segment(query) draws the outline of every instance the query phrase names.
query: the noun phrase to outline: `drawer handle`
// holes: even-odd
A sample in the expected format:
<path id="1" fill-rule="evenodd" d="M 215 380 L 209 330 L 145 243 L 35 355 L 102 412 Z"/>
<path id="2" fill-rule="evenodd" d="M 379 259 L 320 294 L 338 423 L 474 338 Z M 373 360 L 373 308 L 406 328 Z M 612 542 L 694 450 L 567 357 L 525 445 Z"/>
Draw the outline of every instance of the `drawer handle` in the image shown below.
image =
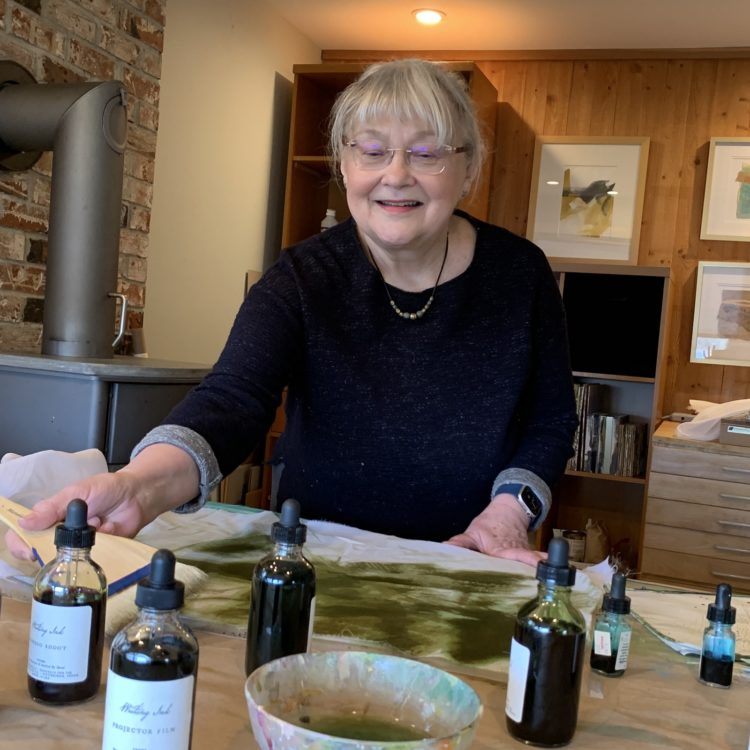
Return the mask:
<path id="1" fill-rule="evenodd" d="M 750 576 L 746 576 L 742 575 L 726 573 L 714 571 L 711 571 L 711 574 L 716 577 L 722 579 L 726 578 L 733 579 L 746 580 L 750 581 Z"/>
<path id="2" fill-rule="evenodd" d="M 719 493 L 719 497 L 722 499 L 735 500 L 750 501 L 750 497 L 746 496 L 738 495 L 727 493 Z"/>
<path id="3" fill-rule="evenodd" d="M 714 545 L 714 549 L 721 551 L 731 552 L 735 553 L 746 554 L 750 554 L 750 549 L 738 548 L 719 545 Z"/>
<path id="4" fill-rule="evenodd" d="M 721 467 L 722 471 L 739 473 L 750 474 L 750 469 L 730 467 L 724 466 Z"/>
<path id="5" fill-rule="evenodd" d="M 746 523 L 726 521 L 719 520 L 715 522 L 719 525 L 724 526 L 743 528 L 750 528 L 750 523 Z"/>

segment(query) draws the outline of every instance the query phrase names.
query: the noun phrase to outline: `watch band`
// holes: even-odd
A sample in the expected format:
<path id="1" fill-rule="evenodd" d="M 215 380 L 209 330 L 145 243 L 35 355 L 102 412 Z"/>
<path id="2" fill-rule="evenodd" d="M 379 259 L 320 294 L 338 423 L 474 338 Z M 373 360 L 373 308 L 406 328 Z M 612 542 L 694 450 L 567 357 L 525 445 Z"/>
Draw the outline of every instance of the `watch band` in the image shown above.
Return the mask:
<path id="1" fill-rule="evenodd" d="M 521 483 L 505 483 L 499 486 L 495 494 L 506 493 L 514 495 L 518 503 L 524 509 L 531 522 L 535 521 L 541 514 L 541 503 L 529 486 Z M 537 507 L 531 507 L 524 496 L 529 493 L 534 502 Z"/>

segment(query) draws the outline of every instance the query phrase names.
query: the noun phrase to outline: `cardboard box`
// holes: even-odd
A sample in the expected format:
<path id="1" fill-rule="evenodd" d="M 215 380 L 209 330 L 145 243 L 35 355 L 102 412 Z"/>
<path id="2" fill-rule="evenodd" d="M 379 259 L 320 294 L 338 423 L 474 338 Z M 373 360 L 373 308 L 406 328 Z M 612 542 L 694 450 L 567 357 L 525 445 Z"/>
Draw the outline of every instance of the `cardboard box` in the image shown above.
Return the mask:
<path id="1" fill-rule="evenodd" d="M 743 446 L 750 446 L 750 411 L 730 418 L 725 418 L 721 420 L 719 442 L 723 444 L 727 444 Z"/>

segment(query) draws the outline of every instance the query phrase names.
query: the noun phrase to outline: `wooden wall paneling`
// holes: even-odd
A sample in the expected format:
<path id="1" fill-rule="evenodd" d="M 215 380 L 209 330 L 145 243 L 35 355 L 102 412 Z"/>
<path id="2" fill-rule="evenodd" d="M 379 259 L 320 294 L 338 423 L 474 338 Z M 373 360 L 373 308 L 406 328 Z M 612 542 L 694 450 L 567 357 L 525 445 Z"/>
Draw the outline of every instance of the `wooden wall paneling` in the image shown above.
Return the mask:
<path id="1" fill-rule="evenodd" d="M 564 134 L 574 136 L 591 134 L 592 135 L 601 135 L 601 133 L 592 133 L 590 129 L 593 85 L 591 81 L 591 64 L 584 62 L 575 62 L 573 69 L 567 121 Z"/>
<path id="2" fill-rule="evenodd" d="M 614 109 L 613 135 L 620 136 L 630 136 L 643 135 L 639 128 L 641 123 L 644 104 L 643 92 L 644 88 L 644 81 L 643 62 L 638 61 L 621 62 L 617 85 L 617 94 Z"/>
<path id="3" fill-rule="evenodd" d="M 614 61 L 602 61 L 596 63 L 594 69 L 595 74 L 592 78 L 593 87 L 589 129 L 590 134 L 611 136 L 613 132 L 618 80 L 618 72 L 621 65 Z"/>
<path id="4" fill-rule="evenodd" d="M 547 84 L 550 65 L 536 61 L 527 64 L 526 71 L 523 101 L 521 111 L 524 121 L 533 132 L 535 136 L 543 131 L 547 106 Z"/>
<path id="5" fill-rule="evenodd" d="M 521 235 L 525 234 L 534 144 L 534 134 L 522 117 L 522 107 L 525 85 L 525 66 L 520 63 L 510 63 L 502 65 L 502 93 L 499 97 L 494 178 L 493 200 L 490 209 L 490 221 Z M 493 83 L 500 78 L 496 69 L 491 79 Z"/>
<path id="6" fill-rule="evenodd" d="M 594 135 L 599 136 L 610 136 L 613 131 L 615 107 L 614 102 L 616 86 L 616 63 L 596 61 L 592 62 L 579 62 L 574 65 L 566 130 L 566 134 L 572 136 Z"/>
<path id="7" fill-rule="evenodd" d="M 544 123 L 540 134 L 547 135 L 555 135 L 564 134 L 568 117 L 570 102 L 570 93 L 573 75 L 573 63 L 569 61 L 555 62 L 549 65 L 549 74 L 547 84 L 546 106 Z"/>
<path id="8" fill-rule="evenodd" d="M 650 134 L 652 148 L 649 161 L 650 176 L 647 181 L 646 200 L 648 212 L 644 209 L 645 220 L 642 227 L 639 262 L 648 265 L 670 266 L 678 232 L 677 219 L 684 152 L 688 106 L 691 80 L 681 61 L 664 61 L 661 65 L 657 94 L 661 94 L 661 116 L 658 109 L 644 122 L 643 131 Z"/>
<path id="9" fill-rule="evenodd" d="M 665 378 L 665 411 L 685 411 L 691 398 L 714 400 L 716 393 L 702 393 L 701 375 L 711 377 L 705 370 L 717 367 L 689 363 L 693 318 L 697 259 L 702 242 L 699 238 L 708 153 L 706 134 L 710 131 L 712 117 L 710 104 L 716 84 L 717 66 L 714 61 L 692 61 L 690 73 L 691 88 L 688 97 L 683 155 L 683 165 L 678 199 L 677 222 L 672 246 L 671 267 L 673 289 L 667 357 L 668 366 Z"/>

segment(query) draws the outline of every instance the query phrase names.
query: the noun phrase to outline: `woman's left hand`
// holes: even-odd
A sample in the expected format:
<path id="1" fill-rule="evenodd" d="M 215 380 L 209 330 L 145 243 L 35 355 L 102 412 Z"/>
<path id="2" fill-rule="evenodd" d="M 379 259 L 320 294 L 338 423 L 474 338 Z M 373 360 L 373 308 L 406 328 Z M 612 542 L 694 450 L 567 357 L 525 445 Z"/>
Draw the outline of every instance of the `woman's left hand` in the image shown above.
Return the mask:
<path id="1" fill-rule="evenodd" d="M 449 539 L 446 543 L 474 550 L 496 557 L 514 560 L 535 567 L 539 561 L 546 558 L 546 554 L 529 549 L 528 532 L 528 517 L 513 495 L 504 493 L 496 495 L 484 511 L 472 520 L 466 531 Z"/>

